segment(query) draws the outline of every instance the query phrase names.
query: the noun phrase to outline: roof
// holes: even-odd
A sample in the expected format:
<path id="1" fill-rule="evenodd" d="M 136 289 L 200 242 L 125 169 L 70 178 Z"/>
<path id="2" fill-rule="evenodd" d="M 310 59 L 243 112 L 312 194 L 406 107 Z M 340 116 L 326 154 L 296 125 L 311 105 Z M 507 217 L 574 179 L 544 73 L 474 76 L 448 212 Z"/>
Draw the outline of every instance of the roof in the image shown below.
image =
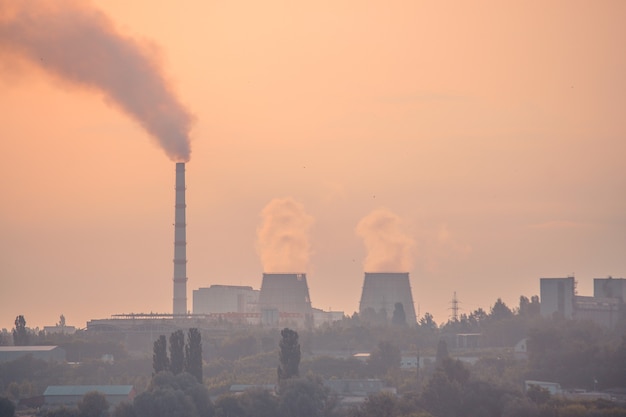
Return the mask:
<path id="1" fill-rule="evenodd" d="M 0 352 L 31 352 L 50 351 L 59 347 L 57 346 L 53 346 L 0 346 Z"/>
<path id="2" fill-rule="evenodd" d="M 129 395 L 133 389 L 133 385 L 66 385 L 64 386 L 48 386 L 44 392 L 44 396 L 82 396 L 89 392 L 96 391 L 106 395 Z"/>
<path id="3" fill-rule="evenodd" d="M 240 384 L 234 384 L 230 386 L 230 392 L 243 392 L 252 389 L 257 389 L 273 391 L 277 388 L 275 384 L 258 384 L 254 385 Z"/>

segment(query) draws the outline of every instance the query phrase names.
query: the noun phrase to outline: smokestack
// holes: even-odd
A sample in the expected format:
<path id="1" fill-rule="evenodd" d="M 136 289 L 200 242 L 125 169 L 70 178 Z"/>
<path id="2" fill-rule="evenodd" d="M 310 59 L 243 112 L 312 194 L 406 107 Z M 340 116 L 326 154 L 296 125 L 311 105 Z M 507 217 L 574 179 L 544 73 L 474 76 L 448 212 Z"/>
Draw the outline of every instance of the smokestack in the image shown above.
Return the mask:
<path id="1" fill-rule="evenodd" d="M 181 162 L 176 163 L 176 191 L 175 218 L 174 265 L 173 288 L 173 315 L 187 315 L 187 310 L 186 284 L 187 282 L 186 265 L 187 261 L 186 254 L 186 226 L 185 179 L 185 163 Z"/>

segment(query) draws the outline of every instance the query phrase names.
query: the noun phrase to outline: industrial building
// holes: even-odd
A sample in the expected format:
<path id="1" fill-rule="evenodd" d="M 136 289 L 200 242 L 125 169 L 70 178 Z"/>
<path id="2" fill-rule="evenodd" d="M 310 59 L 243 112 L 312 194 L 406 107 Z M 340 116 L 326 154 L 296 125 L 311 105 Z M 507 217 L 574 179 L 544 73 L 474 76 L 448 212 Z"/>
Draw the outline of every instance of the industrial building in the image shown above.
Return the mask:
<path id="1" fill-rule="evenodd" d="M 261 315 L 261 324 L 273 326 L 293 323 L 300 327 L 313 325 L 313 314 L 306 277 L 305 273 L 264 273 L 259 297 L 258 310 Z"/>
<path id="2" fill-rule="evenodd" d="M 255 311 L 259 298 L 259 290 L 255 290 L 250 286 L 212 285 L 207 288 L 200 288 L 193 291 L 193 314 L 211 314 L 234 313 L 251 313 Z"/>
<path id="3" fill-rule="evenodd" d="M 99 392 L 105 396 L 109 406 L 114 406 L 125 401 L 132 401 L 135 395 L 135 388 L 131 385 L 60 385 L 58 386 L 48 386 L 44 392 L 45 405 L 49 407 L 72 407 L 77 405 L 82 400 L 84 395 L 90 392 Z"/>
<path id="4" fill-rule="evenodd" d="M 0 346 L 0 362 L 6 362 L 15 360 L 29 355 L 36 359 L 52 362 L 66 362 L 66 351 L 62 348 L 58 346 Z"/>
<path id="5" fill-rule="evenodd" d="M 590 320 L 611 329 L 624 314 L 624 301 L 626 293 L 626 280 L 622 278 L 594 278 L 594 296 L 582 296 L 577 294 L 576 283 L 574 276 L 564 278 L 540 278 L 540 296 L 541 300 L 540 309 L 541 315 L 545 317 L 551 317 L 556 314 L 567 319 Z"/>
<path id="6" fill-rule="evenodd" d="M 371 309 L 378 313 L 385 312 L 388 321 L 391 320 L 396 303 L 401 303 L 405 313 L 407 324 L 415 324 L 417 320 L 413 300 L 408 272 L 366 272 L 359 307 L 359 314 L 362 315 L 364 311 Z"/>

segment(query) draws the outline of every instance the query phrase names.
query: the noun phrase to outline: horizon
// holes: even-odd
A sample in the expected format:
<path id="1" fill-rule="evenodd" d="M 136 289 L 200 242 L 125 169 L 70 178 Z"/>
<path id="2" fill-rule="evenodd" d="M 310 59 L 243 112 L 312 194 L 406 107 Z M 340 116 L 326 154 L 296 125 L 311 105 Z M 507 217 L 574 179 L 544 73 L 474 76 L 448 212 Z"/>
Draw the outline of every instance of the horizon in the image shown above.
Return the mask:
<path id="1" fill-rule="evenodd" d="M 83 326 L 86 320 L 133 312 L 169 312 L 172 308 L 175 184 L 175 163 L 186 159 L 187 249 L 187 301 L 194 290 L 214 284 L 259 286 L 265 266 L 306 268 L 310 297 L 315 307 L 350 314 L 358 309 L 365 269 L 373 265 L 408 269 L 417 317 L 430 312 L 438 323 L 447 321 L 454 292 L 464 313 L 490 308 L 499 297 L 512 309 L 522 296 L 539 295 L 539 278 L 575 276 L 580 294 L 592 294 L 593 278 L 626 277 L 626 176 L 623 172 L 626 130 L 622 109 L 626 107 L 625 1 L 609 0 L 593 4 L 560 0 L 545 4 L 487 1 L 478 5 L 394 1 L 384 5 L 371 0 L 287 5 L 283 2 L 158 4 L 144 0 L 50 1 L 23 3 L 0 0 L 0 115 L 1 189 L 4 203 L 0 207 L 0 328 L 12 329 L 15 316 L 24 315 L 29 327 L 53 325 L 63 313 L 69 324 Z M 275 233 L 285 225 L 289 236 Z"/>

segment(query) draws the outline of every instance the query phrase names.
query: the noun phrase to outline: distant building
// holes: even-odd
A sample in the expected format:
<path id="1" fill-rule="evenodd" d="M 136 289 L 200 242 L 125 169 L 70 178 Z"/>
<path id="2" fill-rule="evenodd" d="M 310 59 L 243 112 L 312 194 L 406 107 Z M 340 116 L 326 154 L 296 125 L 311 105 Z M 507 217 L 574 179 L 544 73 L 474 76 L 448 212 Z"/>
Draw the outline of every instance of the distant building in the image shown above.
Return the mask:
<path id="1" fill-rule="evenodd" d="M 339 407 L 349 407 L 363 403 L 371 395 L 386 392 L 396 395 L 397 391 L 395 388 L 385 387 L 381 379 L 330 379 L 323 382 L 326 387 L 339 398 Z"/>
<path id="2" fill-rule="evenodd" d="M 54 325 L 56 326 L 44 326 L 43 331 L 47 334 L 66 334 L 70 335 L 75 333 L 77 329 L 76 328 L 75 326 L 70 326 L 62 325 L 64 326 L 58 325 Z"/>
<path id="3" fill-rule="evenodd" d="M 412 356 L 401 356 L 400 368 L 403 369 L 414 369 L 418 368 L 419 362 L 419 357 L 416 355 Z"/>
<path id="4" fill-rule="evenodd" d="M 572 319 L 574 314 L 574 299 L 576 292 L 576 285 L 574 276 L 564 278 L 540 278 L 540 293 L 541 297 L 540 310 L 541 315 L 545 317 L 552 317 L 556 312 L 565 318 Z"/>
<path id="5" fill-rule="evenodd" d="M 213 285 L 207 288 L 201 288 L 193 291 L 193 314 L 249 313 L 254 311 L 259 298 L 259 290 L 255 290 L 249 286 Z"/>
<path id="6" fill-rule="evenodd" d="M 524 387 L 526 391 L 533 386 L 547 390 L 552 395 L 557 395 L 559 396 L 563 394 L 563 391 L 560 384 L 555 382 L 540 381 L 532 380 L 524 380 Z"/>
<path id="7" fill-rule="evenodd" d="M 324 311 L 320 309 L 314 308 L 312 309 L 313 313 L 314 325 L 318 327 L 325 323 L 331 323 L 337 321 L 341 321 L 344 317 L 344 311 Z"/>
<path id="8" fill-rule="evenodd" d="M 106 398 L 109 406 L 114 406 L 124 401 L 131 401 L 135 395 L 135 388 L 131 385 L 64 385 L 62 386 L 48 386 L 44 392 L 44 404 L 51 407 L 60 406 L 72 407 L 78 405 L 85 394 L 96 391 L 102 393 Z"/>
<path id="9" fill-rule="evenodd" d="M 274 384 L 234 384 L 230 386 L 229 391 L 230 393 L 235 395 L 243 393 L 247 391 L 254 390 L 267 391 L 275 395 L 277 386 Z"/>
<path id="10" fill-rule="evenodd" d="M 66 362 L 66 353 L 63 348 L 56 346 L 0 346 L 0 362 L 12 361 L 30 354 L 33 358 L 52 362 Z"/>
<path id="11" fill-rule="evenodd" d="M 605 298 L 616 298 L 620 299 L 622 303 L 626 300 L 626 279 L 622 278 L 615 278 L 609 277 L 607 278 L 594 278 L 594 297 Z"/>
<path id="12" fill-rule="evenodd" d="M 514 346 L 513 354 L 514 352 L 514 356 L 516 359 L 523 360 L 528 359 L 528 351 L 527 342 L 528 340 L 529 339 L 525 338 L 521 340 Z"/>
<path id="13" fill-rule="evenodd" d="M 624 312 L 624 301 L 626 294 L 626 280 L 620 278 L 594 279 L 594 296 L 579 296 L 576 292 L 576 282 L 574 277 L 564 278 L 540 278 L 540 285 L 541 301 L 540 308 L 541 316 L 550 317 L 557 314 L 567 319 L 590 320 L 606 327 L 613 328 Z"/>

